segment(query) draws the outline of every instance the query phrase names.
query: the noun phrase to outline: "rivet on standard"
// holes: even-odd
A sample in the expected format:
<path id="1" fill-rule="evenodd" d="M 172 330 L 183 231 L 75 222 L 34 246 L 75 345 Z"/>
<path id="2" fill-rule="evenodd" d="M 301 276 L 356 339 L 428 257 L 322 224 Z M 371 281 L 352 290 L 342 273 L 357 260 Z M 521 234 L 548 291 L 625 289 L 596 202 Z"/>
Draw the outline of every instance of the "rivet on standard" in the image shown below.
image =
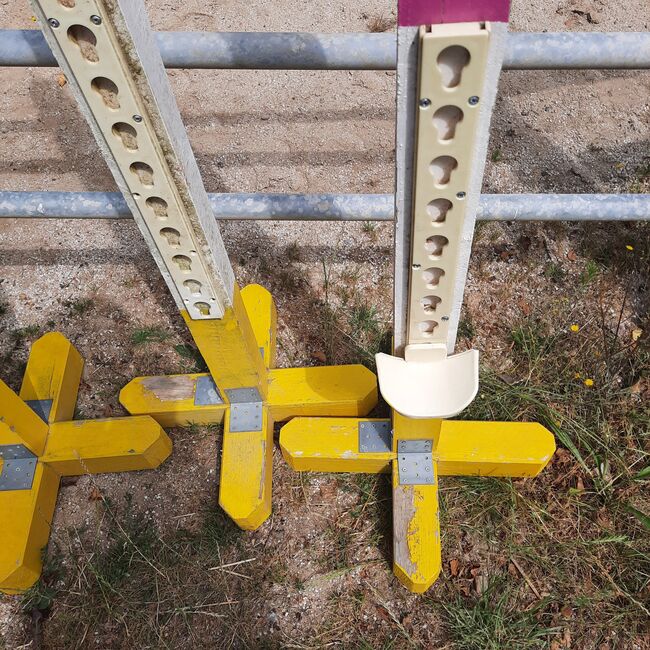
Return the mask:
<path id="1" fill-rule="evenodd" d="M 431 104 L 431 100 L 427 98 L 423 98 L 419 100 L 419 106 L 422 108 L 428 108 Z"/>
<path id="2" fill-rule="evenodd" d="M 102 23 L 102 19 L 100 16 L 96 15 L 91 15 L 90 19 L 92 23 L 96 25 L 100 25 Z"/>
<path id="3" fill-rule="evenodd" d="M 479 102 L 479 97 L 477 96 L 470 96 L 468 100 L 468 104 L 472 106 L 476 106 Z"/>
<path id="4" fill-rule="evenodd" d="M 48 18 L 48 22 L 51 27 L 56 29 L 57 28 L 61 25 L 60 24 L 58 20 L 54 18 L 50 18 L 49 20 Z"/>
<path id="5" fill-rule="evenodd" d="M 132 117 L 133 121 L 137 123 L 141 123 L 143 121 L 143 117 L 142 116 L 138 114 L 134 114 Z"/>

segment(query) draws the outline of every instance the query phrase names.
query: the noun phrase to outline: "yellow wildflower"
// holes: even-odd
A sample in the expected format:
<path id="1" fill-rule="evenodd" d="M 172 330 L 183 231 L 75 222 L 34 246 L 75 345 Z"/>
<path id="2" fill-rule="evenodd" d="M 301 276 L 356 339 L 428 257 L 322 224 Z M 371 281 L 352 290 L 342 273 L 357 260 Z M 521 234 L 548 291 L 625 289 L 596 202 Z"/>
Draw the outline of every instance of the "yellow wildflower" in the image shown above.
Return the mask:
<path id="1" fill-rule="evenodd" d="M 570 326 L 570 330 L 573 332 L 578 332 L 580 328 L 578 324 L 573 324 Z"/>
<path id="2" fill-rule="evenodd" d="M 634 250 L 633 246 L 628 244 L 627 246 L 626 244 L 626 248 L 628 251 L 632 251 Z"/>
<path id="3" fill-rule="evenodd" d="M 574 376 L 575 379 L 579 379 L 581 378 L 581 374 L 578 372 L 576 372 Z"/>
<path id="4" fill-rule="evenodd" d="M 584 385 L 588 387 L 592 387 L 594 384 L 594 383 L 593 379 L 588 378 L 584 380 Z"/>

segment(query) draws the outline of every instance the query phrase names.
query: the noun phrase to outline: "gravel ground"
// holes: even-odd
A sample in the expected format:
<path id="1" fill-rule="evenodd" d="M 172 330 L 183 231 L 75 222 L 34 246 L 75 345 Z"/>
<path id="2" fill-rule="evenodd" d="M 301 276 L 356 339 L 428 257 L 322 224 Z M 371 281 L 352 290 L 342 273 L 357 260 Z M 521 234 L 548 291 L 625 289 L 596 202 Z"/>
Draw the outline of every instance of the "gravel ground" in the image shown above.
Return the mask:
<path id="1" fill-rule="evenodd" d="M 393 192 L 394 72 L 174 71 L 170 77 L 208 192 Z M 0 325 L 0 350 L 5 360 L 3 379 L 17 389 L 34 328 L 63 331 L 87 360 L 79 400 L 80 417 L 102 417 L 124 413 L 118 402 L 118 390 L 135 375 L 183 371 L 184 365 L 172 346 L 190 341 L 135 225 L 128 222 L 95 222 L 0 220 L 0 301 L 8 306 Z M 496 105 L 484 192 L 616 192 L 637 190 L 638 170 L 649 163 L 650 75 L 646 72 L 504 72 Z M 375 307 L 380 321 L 389 324 L 391 311 L 391 226 L 383 223 L 372 231 L 361 224 L 239 223 L 223 224 L 224 238 L 240 283 L 259 282 L 272 290 L 279 310 L 279 366 L 314 364 L 323 356 L 320 316 L 313 306 L 325 298 L 324 269 L 328 272 L 336 304 L 344 295 Z M 57 69 L 4 69 L 0 78 L 0 188 L 15 190 L 114 190 L 114 183 L 66 86 L 59 86 Z M 563 289 L 550 281 L 544 269 L 560 260 L 577 272 L 593 254 L 593 225 L 555 225 L 547 226 L 494 224 L 479 227 L 465 305 L 477 332 L 473 342 L 496 369 L 502 363 L 503 333 L 512 321 L 532 309 L 564 310 Z M 103 515 L 87 495 L 95 488 L 116 503 L 131 494 L 139 512 L 154 518 L 160 528 L 180 526 L 178 517 L 194 513 L 217 492 L 217 451 L 215 436 L 194 436 L 174 431 L 174 455 L 159 471 L 80 478 L 62 487 L 54 525 L 54 539 L 74 556 L 80 542 L 70 542 L 69 530 L 96 525 Z M 197 0 L 146 1 L 155 30 L 364 32 L 375 16 L 394 17 L 396 7 L 384 0 L 344 3 L 338 0 L 254 2 Z M 326 477 L 311 482 L 307 491 L 325 503 L 316 518 L 295 508 L 295 481 L 275 450 L 274 524 L 251 535 L 252 545 L 271 539 L 296 557 L 296 575 L 308 585 L 292 602 L 280 586 L 267 592 L 264 613 L 299 610 L 305 629 L 319 620 L 322 603 L 333 587 L 320 585 L 314 558 L 329 551 L 314 520 L 348 507 L 345 495 L 334 498 L 336 485 Z M 540 2 L 513 1 L 512 31 L 646 31 L 650 17 L 647 0 L 612 3 L 583 0 Z M 25 623 L 15 599 L 0 600 L 0 647 L 25 647 Z M 0 28 L 35 28 L 27 0 L 0 1 Z M 157 327 L 171 333 L 168 341 L 134 349 L 130 338 L 134 328 Z M 386 567 L 372 574 L 376 590 L 388 604 L 403 598 Z M 629 330 L 647 307 L 640 296 L 629 303 L 622 325 Z M 354 560 L 360 562 L 383 559 L 378 549 L 366 548 Z M 354 359 L 354 352 L 342 347 L 333 354 L 336 362 Z M 420 621 L 435 638 L 436 620 Z M 627 225 L 614 231 L 624 247 Z"/>

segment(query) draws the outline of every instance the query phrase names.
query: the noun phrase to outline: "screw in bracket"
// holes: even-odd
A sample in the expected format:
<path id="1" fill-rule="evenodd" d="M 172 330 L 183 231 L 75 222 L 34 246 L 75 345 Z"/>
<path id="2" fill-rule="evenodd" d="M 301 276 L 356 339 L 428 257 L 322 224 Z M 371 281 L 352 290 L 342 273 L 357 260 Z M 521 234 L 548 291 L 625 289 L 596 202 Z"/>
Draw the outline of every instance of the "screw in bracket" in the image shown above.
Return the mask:
<path id="1" fill-rule="evenodd" d="M 49 25 L 53 28 L 55 29 L 59 27 L 60 26 L 60 22 L 55 18 L 49 18 L 48 21 Z"/>
<path id="2" fill-rule="evenodd" d="M 470 96 L 468 100 L 468 104 L 471 106 L 476 106 L 479 102 L 479 97 L 477 96 Z"/>
<path id="3" fill-rule="evenodd" d="M 431 100 L 427 98 L 423 98 L 419 100 L 419 104 L 420 108 L 428 108 L 431 104 Z"/>
<path id="4" fill-rule="evenodd" d="M 100 16 L 96 15 L 91 15 L 90 18 L 91 22 L 96 25 L 100 25 L 102 23 L 102 19 Z"/>

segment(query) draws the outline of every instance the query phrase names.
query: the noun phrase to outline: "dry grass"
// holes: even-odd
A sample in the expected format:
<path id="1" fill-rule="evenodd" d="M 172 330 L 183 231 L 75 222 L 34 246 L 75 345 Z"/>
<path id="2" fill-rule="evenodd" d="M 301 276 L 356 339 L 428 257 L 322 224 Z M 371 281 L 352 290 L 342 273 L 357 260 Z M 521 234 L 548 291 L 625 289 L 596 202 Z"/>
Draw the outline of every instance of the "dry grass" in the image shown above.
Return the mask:
<path id="1" fill-rule="evenodd" d="M 92 527 L 73 527 L 58 535 L 59 545 L 50 547 L 42 580 L 23 600 L 24 642 L 37 641 L 50 648 L 116 648 L 360 648 L 553 648 L 642 648 L 647 641 L 650 563 L 648 477 L 648 299 L 649 227 L 594 227 L 582 247 L 586 253 L 570 265 L 557 258 L 554 273 L 539 274 L 547 289 L 527 312 L 481 342 L 486 352 L 479 397 L 462 417 L 489 420 L 537 420 L 555 432 L 559 450 L 548 468 L 534 480 L 446 477 L 440 486 L 444 568 L 440 581 L 424 597 L 411 596 L 396 583 L 391 574 L 390 490 L 387 476 L 299 474 L 290 471 L 276 453 L 273 518 L 254 534 L 238 531 L 211 500 L 200 497 L 190 515 L 158 523 L 140 502 L 102 498 Z M 320 296 L 309 304 L 314 324 L 309 344 L 335 362 L 358 360 L 371 366 L 374 352 L 390 344 L 388 325 L 353 266 L 335 275 L 323 259 Z M 197 364 L 196 350 L 177 336 L 133 337 L 131 351 L 142 364 L 153 349 L 164 366 Z M 475 248 L 479 260 L 500 243 L 505 226 L 481 229 Z M 473 312 L 465 315 L 460 338 L 466 343 L 483 334 L 484 314 Z M 171 433 L 178 447 L 188 438 L 220 439 L 219 431 L 193 425 Z M 302 255 L 296 250 L 291 263 L 272 281 L 293 287 Z M 24 351 L 37 332 L 19 331 L 12 338 L 17 350 Z M 70 316 L 76 319 L 101 314 L 101 304 Z"/>
<path id="2" fill-rule="evenodd" d="M 395 26 L 396 22 L 393 17 L 389 17 L 379 14 L 367 15 L 367 27 L 369 32 L 374 33 L 380 33 L 390 31 Z"/>

